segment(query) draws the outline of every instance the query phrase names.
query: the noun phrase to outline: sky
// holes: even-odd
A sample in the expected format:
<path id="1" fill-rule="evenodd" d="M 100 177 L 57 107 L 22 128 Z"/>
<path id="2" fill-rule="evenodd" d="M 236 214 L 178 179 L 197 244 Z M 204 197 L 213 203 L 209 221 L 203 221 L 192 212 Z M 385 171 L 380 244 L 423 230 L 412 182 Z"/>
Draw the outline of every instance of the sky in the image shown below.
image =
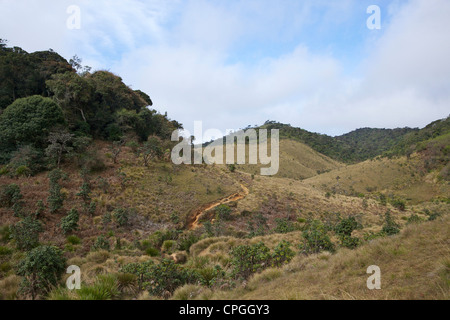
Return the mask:
<path id="1" fill-rule="evenodd" d="M 10 46 L 19 46 L 30 52 L 52 48 L 68 60 L 76 54 L 95 70 L 108 70 L 120 76 L 129 87 L 147 92 L 154 102 L 153 108 L 182 123 L 192 133 L 195 121 L 202 121 L 204 130 L 212 128 L 222 131 L 262 124 L 269 119 L 323 134 L 338 135 L 363 127 L 391 128 L 404 127 L 422 127 L 435 120 L 447 117 L 450 111 L 450 0 L 281 0 L 277 1 L 255 0 L 82 0 L 0 0 L 0 38 L 7 39 Z M 371 4 L 380 7 L 380 29 L 367 28 L 367 20 L 373 18 L 374 11 L 366 12 Z"/>

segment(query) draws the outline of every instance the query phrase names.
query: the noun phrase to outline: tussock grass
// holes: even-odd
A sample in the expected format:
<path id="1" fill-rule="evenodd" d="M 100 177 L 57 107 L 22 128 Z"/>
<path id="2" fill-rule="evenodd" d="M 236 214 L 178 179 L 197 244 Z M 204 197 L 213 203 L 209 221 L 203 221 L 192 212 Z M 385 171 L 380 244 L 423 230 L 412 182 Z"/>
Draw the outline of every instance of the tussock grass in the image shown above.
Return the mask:
<path id="1" fill-rule="evenodd" d="M 398 299 L 450 299 L 449 279 L 450 245 L 450 217 L 446 216 L 436 221 L 409 225 L 403 232 L 396 236 L 377 239 L 354 250 L 340 249 L 335 255 L 323 254 L 308 256 L 296 256 L 289 264 L 284 267 L 282 275 L 266 282 L 263 274 L 257 275 L 252 279 L 255 283 L 246 289 L 239 288 L 229 292 L 217 292 L 212 298 L 219 299 L 266 299 L 270 300 L 281 299 L 287 300 L 292 299 Z M 365 272 L 370 265 L 378 265 L 381 270 L 381 290 L 369 290 L 365 284 L 370 275 Z"/>

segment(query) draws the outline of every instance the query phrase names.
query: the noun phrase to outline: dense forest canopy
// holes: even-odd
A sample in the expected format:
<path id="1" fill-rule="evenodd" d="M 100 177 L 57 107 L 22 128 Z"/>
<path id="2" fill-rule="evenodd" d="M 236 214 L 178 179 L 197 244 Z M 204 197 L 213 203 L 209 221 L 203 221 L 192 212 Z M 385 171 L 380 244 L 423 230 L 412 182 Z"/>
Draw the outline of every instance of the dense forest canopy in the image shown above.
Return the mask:
<path id="1" fill-rule="evenodd" d="M 148 137 L 154 135 L 162 139 L 169 139 L 173 130 L 182 128 L 181 124 L 150 108 L 153 104 L 149 95 L 139 90 L 133 90 L 123 83 L 120 77 L 108 71 L 101 70 L 90 73 L 91 67 L 81 66 L 81 59 L 76 56 L 69 62 L 52 50 L 29 53 L 18 47 L 8 47 L 5 40 L 0 39 L 0 160 L 5 164 L 24 146 L 30 147 L 39 154 L 48 147 L 48 135 L 53 131 L 89 138 L 113 141 L 130 140 L 147 141 Z"/>

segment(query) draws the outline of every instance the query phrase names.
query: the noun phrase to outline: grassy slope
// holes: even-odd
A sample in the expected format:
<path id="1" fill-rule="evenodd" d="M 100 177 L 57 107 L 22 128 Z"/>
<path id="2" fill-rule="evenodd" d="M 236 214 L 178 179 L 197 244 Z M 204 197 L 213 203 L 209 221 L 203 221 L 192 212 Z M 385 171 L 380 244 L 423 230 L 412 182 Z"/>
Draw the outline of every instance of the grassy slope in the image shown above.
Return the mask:
<path id="1" fill-rule="evenodd" d="M 335 169 L 343 165 L 340 163 L 324 155 L 317 152 L 308 146 L 300 142 L 288 139 L 280 139 L 280 164 L 278 173 L 274 176 L 281 178 L 300 179 L 304 179 L 315 176 L 320 172 L 324 172 Z M 259 176 L 261 167 L 268 167 L 268 165 L 261 166 L 260 164 L 257 165 L 239 165 L 238 168 L 242 171 Z"/>
<path id="2" fill-rule="evenodd" d="M 318 188 L 324 191 L 334 191 L 337 193 L 350 195 L 357 193 L 364 193 L 362 194 L 382 192 L 387 194 L 392 193 L 415 204 L 424 201 L 430 201 L 436 198 L 444 198 L 449 197 L 450 193 L 449 183 L 443 182 L 439 182 L 437 178 L 438 171 L 427 172 L 419 155 L 415 154 L 409 161 L 404 157 L 393 159 L 382 158 L 377 160 L 368 160 L 364 162 L 339 168 L 330 172 L 304 180 L 305 184 Z"/>
<path id="3" fill-rule="evenodd" d="M 307 257 L 298 256 L 281 270 L 269 269 L 260 274 L 256 275 L 250 280 L 245 288 L 241 287 L 235 290 L 218 292 L 213 295 L 213 299 L 267 299 L 271 300 L 280 299 L 450 299 L 450 293 L 450 217 L 447 216 L 436 221 L 410 225 L 397 236 L 375 240 L 353 251 L 342 249 L 334 255 L 324 253 Z M 378 265 L 381 270 L 381 290 L 367 290 L 366 282 L 369 275 L 365 272 L 370 265 Z"/>

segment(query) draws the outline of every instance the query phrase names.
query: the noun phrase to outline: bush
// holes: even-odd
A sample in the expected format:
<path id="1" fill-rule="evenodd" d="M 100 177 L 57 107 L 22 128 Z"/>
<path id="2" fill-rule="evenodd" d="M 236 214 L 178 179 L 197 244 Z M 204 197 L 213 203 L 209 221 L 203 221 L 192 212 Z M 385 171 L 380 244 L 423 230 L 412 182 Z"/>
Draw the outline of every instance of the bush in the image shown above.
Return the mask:
<path id="1" fill-rule="evenodd" d="M 36 247 L 39 243 L 39 235 L 43 230 L 41 222 L 32 216 L 27 216 L 22 220 L 17 223 L 11 227 L 11 238 L 15 240 L 18 249 L 23 250 L 30 250 Z"/>
<path id="2" fill-rule="evenodd" d="M 327 233 L 327 229 L 321 221 L 317 220 L 313 220 L 308 222 L 308 224 L 303 232 L 304 243 L 300 247 L 304 253 L 318 253 L 323 250 L 334 252 L 335 250 L 334 244 L 331 241 Z"/>
<path id="3" fill-rule="evenodd" d="M 421 219 L 417 214 L 412 214 L 409 218 L 408 216 L 407 223 L 410 224 L 415 223 L 419 223 L 423 221 L 422 217 Z"/>
<path id="4" fill-rule="evenodd" d="M 277 224 L 274 230 L 275 233 L 280 233 L 284 234 L 295 231 L 295 228 L 292 222 L 289 220 L 285 218 L 277 218 L 278 219 L 275 219 L 276 224 Z"/>
<path id="5" fill-rule="evenodd" d="M 163 296 L 167 292 L 171 294 L 179 287 L 185 284 L 194 283 L 198 280 L 198 275 L 194 272 L 187 270 L 176 264 L 172 260 L 164 259 L 160 263 L 156 265 L 151 261 L 140 263 L 131 263 L 126 265 L 120 269 L 120 272 L 133 274 L 137 276 L 138 285 L 140 290 L 145 288 L 152 295 Z"/>
<path id="6" fill-rule="evenodd" d="M 271 259 L 270 250 L 264 243 L 260 242 L 252 245 L 241 245 L 236 247 L 231 250 L 232 261 L 233 269 L 232 274 L 243 278 L 248 279 L 252 274 L 256 272 L 264 269 L 268 267 Z"/>
<path id="7" fill-rule="evenodd" d="M 165 295 L 166 291 L 171 294 L 179 287 L 189 283 L 195 283 L 198 277 L 195 273 L 183 268 L 176 264 L 171 260 L 163 259 L 160 264 L 150 266 L 146 275 L 147 279 L 151 280 L 144 283 L 145 288 L 153 295 L 161 296 Z"/>
<path id="8" fill-rule="evenodd" d="M 50 182 L 49 196 L 48 196 L 47 200 L 49 204 L 50 208 L 49 208 L 51 213 L 55 213 L 56 212 L 60 209 L 62 208 L 64 200 L 65 200 L 65 195 L 61 193 L 61 189 L 62 189 L 61 185 L 59 184 L 59 180 L 63 177 L 63 173 L 60 169 L 55 169 L 50 172 L 49 173 L 48 175 Z"/>
<path id="9" fill-rule="evenodd" d="M 56 286 L 65 270 L 66 261 L 61 250 L 53 246 L 40 246 L 27 253 L 26 257 L 18 264 L 17 275 L 24 277 L 21 284 L 21 293 L 31 296 L 33 300 L 40 294 L 46 294 L 52 286 Z"/>
<path id="10" fill-rule="evenodd" d="M 176 249 L 176 245 L 177 245 L 176 241 L 172 240 L 166 240 L 162 245 L 162 251 L 169 254 L 173 253 Z"/>
<path id="11" fill-rule="evenodd" d="M 290 262 L 295 255 L 294 251 L 289 247 L 291 247 L 291 243 L 285 240 L 282 240 L 275 248 L 271 258 L 272 266 L 275 267 L 279 267 L 286 263 Z"/>
<path id="12" fill-rule="evenodd" d="M 110 244 L 108 240 L 104 235 L 101 235 L 97 237 L 91 249 L 94 250 L 104 250 L 109 251 L 110 249 Z"/>
<path id="13" fill-rule="evenodd" d="M 356 220 L 353 216 L 348 218 L 341 219 L 334 229 L 340 240 L 342 246 L 351 249 L 356 248 L 360 243 L 360 239 L 351 236 L 352 232 L 357 229 L 361 229 L 362 227 Z"/>
<path id="14" fill-rule="evenodd" d="M 11 208 L 14 204 L 18 203 L 23 197 L 19 186 L 15 184 L 8 184 L 10 185 L 5 185 L 1 187 L 0 194 L 0 206 L 3 207 Z"/>
<path id="15" fill-rule="evenodd" d="M 400 227 L 394 220 L 391 215 L 389 211 L 385 213 L 385 221 L 382 230 L 382 232 L 389 236 L 397 234 L 400 232 Z"/>
<path id="16" fill-rule="evenodd" d="M 4 110 L 0 117 L 0 150 L 5 151 L 16 150 L 20 144 L 30 144 L 41 149 L 46 146 L 46 141 L 50 128 L 59 125 L 65 125 L 65 122 L 62 109 L 51 99 L 36 95 L 16 100 Z"/>
<path id="17" fill-rule="evenodd" d="M 231 219 L 231 213 L 232 211 L 230 207 L 226 205 L 219 205 L 215 210 L 216 214 L 220 220 L 226 221 Z"/>
<path id="18" fill-rule="evenodd" d="M 67 243 L 74 245 L 79 245 L 81 243 L 81 239 L 78 237 L 74 235 L 71 235 L 66 238 Z"/>
<path id="19" fill-rule="evenodd" d="M 124 208 L 117 208 L 113 211 L 112 216 L 113 218 L 119 227 L 123 227 L 128 225 L 129 219 L 129 214 L 128 209 Z"/>
<path id="20" fill-rule="evenodd" d="M 67 215 L 61 219 L 61 228 L 65 234 L 69 233 L 78 229 L 79 214 L 77 210 L 73 208 L 72 208 Z"/>

